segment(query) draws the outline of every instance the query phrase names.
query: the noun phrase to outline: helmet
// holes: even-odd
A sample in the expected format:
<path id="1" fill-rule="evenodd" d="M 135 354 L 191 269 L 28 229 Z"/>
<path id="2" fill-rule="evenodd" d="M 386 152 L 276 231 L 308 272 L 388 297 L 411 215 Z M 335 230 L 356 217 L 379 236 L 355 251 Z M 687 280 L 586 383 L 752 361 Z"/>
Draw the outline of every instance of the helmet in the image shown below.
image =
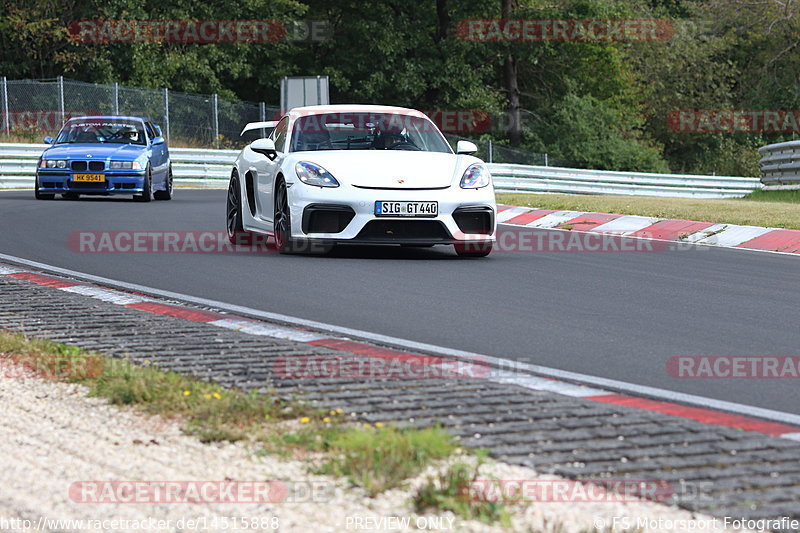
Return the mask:
<path id="1" fill-rule="evenodd" d="M 122 128 L 120 133 L 122 137 L 129 139 L 133 141 L 138 141 L 139 133 L 135 127 L 129 125 Z"/>

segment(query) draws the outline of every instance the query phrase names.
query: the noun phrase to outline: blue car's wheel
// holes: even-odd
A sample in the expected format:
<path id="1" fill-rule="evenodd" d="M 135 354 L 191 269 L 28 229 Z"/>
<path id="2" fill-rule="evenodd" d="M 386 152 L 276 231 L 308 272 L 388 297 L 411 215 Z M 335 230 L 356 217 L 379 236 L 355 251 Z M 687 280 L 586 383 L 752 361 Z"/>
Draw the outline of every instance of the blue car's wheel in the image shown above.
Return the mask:
<path id="1" fill-rule="evenodd" d="M 171 200 L 173 196 L 173 178 L 172 169 L 170 165 L 168 172 L 167 178 L 166 179 L 165 190 L 155 191 L 153 195 L 156 200 Z"/>
<path id="2" fill-rule="evenodd" d="M 143 185 L 143 192 L 139 195 L 134 195 L 134 200 L 140 202 L 150 202 L 152 199 L 152 172 L 150 167 L 148 163 L 148 165 Z"/>
<path id="3" fill-rule="evenodd" d="M 46 194 L 40 192 L 40 185 L 38 179 L 38 175 L 35 182 L 35 198 L 38 200 L 51 200 L 55 198 L 55 194 Z"/>

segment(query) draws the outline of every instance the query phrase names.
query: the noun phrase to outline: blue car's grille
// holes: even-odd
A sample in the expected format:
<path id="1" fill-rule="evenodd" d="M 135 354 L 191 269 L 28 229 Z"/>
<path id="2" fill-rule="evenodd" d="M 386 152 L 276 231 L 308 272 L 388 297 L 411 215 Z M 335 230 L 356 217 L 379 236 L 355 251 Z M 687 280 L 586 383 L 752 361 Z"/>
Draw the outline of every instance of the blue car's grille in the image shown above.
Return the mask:
<path id="1" fill-rule="evenodd" d="M 69 181 L 69 189 L 108 189 L 107 182 L 98 183 L 96 182 L 79 182 Z"/>
<path id="2" fill-rule="evenodd" d="M 71 169 L 74 171 L 87 171 L 87 161 L 71 161 Z M 94 171 L 102 171 L 105 167 L 105 163 L 102 161 L 88 161 L 88 169 Z"/>

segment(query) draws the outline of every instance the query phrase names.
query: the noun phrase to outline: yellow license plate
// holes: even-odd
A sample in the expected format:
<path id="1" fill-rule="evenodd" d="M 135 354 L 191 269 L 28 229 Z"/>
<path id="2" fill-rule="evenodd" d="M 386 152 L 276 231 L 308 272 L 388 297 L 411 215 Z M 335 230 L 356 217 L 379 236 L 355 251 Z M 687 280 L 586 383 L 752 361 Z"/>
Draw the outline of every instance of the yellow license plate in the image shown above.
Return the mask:
<path id="1" fill-rule="evenodd" d="M 80 182 L 105 182 L 105 174 L 73 174 L 73 181 Z"/>

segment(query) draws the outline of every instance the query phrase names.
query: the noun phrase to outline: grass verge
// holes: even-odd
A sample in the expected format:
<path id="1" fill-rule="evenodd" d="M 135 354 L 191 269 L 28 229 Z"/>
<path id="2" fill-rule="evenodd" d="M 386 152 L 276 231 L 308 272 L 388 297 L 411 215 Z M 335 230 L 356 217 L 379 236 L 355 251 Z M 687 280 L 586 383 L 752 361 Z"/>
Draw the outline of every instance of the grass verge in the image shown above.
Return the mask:
<path id="1" fill-rule="evenodd" d="M 794 203 L 800 204 L 800 190 L 776 190 L 768 191 L 758 190 L 743 198 L 744 200 L 766 202 L 771 202 Z"/>
<path id="2" fill-rule="evenodd" d="M 388 489 L 398 487 L 407 479 L 416 475 L 432 462 L 449 456 L 456 448 L 450 436 L 438 427 L 418 430 L 386 427 L 381 424 L 356 426 L 347 422 L 341 409 L 325 411 L 310 408 L 303 403 L 280 400 L 269 394 L 246 393 L 159 369 L 147 363 L 143 366 L 85 351 L 77 347 L 0 331 L 0 359 L 7 359 L 45 378 L 81 384 L 88 388 L 90 396 L 104 398 L 114 405 L 131 406 L 143 413 L 181 421 L 184 432 L 197 437 L 204 442 L 250 440 L 261 444 L 265 453 L 284 455 L 299 451 L 320 453 L 317 473 L 346 477 L 373 496 Z"/>
<path id="3" fill-rule="evenodd" d="M 717 223 L 800 229 L 800 193 L 796 191 L 758 191 L 743 199 L 706 199 L 623 196 L 540 194 L 515 194 L 503 193 L 497 195 L 498 203 L 544 209 L 585 211 L 635 215 L 675 219 L 684 219 Z"/>
<path id="4" fill-rule="evenodd" d="M 434 477 L 429 477 L 424 485 L 418 489 L 412 500 L 415 508 L 418 513 L 424 512 L 429 509 L 448 510 L 465 520 L 477 520 L 489 524 L 494 524 L 498 523 L 506 527 L 511 527 L 510 516 L 503 503 L 498 501 L 489 501 L 473 498 L 469 487 L 478 477 L 479 469 L 483 462 L 484 457 L 480 456 L 474 466 L 462 461 L 454 462 L 444 471 Z"/>
<path id="5" fill-rule="evenodd" d="M 293 419 L 311 411 L 300 402 L 286 402 L 270 396 L 225 389 L 215 384 L 190 378 L 174 372 L 168 372 L 151 365 L 137 366 L 126 360 L 111 358 L 74 347 L 39 339 L 28 339 L 21 335 L 0 332 L 0 356 L 7 358 L 45 378 L 78 383 L 87 387 L 90 396 L 104 398 L 114 405 L 133 406 L 145 414 L 182 420 L 184 433 L 196 436 L 205 442 L 241 440 L 268 430 L 266 426 L 271 421 Z"/>
<path id="6" fill-rule="evenodd" d="M 363 487 L 372 497 L 386 490 L 400 486 L 404 480 L 416 476 L 428 463 L 448 457 L 456 448 L 450 436 L 438 428 L 428 428 L 420 430 L 397 429 L 392 427 L 381 429 L 369 427 L 348 430 L 337 435 L 329 442 L 329 456 L 318 471 L 322 474 L 347 477 L 353 483 Z"/>

